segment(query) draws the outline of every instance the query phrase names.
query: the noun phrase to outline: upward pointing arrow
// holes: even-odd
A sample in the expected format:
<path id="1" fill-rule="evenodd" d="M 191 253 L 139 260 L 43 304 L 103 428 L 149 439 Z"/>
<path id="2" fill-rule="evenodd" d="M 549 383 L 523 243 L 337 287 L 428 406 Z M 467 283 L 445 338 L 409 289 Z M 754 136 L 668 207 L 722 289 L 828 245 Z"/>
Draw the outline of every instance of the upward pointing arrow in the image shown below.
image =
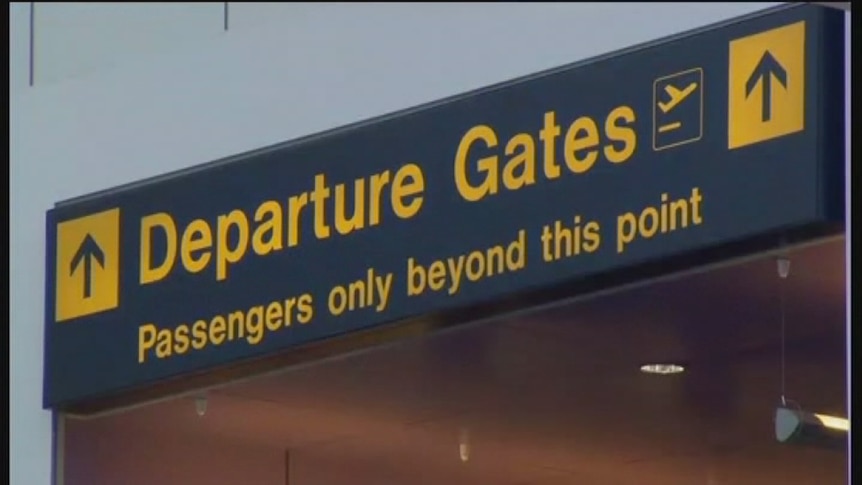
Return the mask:
<path id="1" fill-rule="evenodd" d="M 769 121 L 772 115 L 771 108 L 772 82 L 773 78 L 785 88 L 787 87 L 787 73 L 785 69 L 767 49 L 763 55 L 751 74 L 747 79 L 745 89 L 746 97 L 750 96 L 759 82 L 762 90 L 762 100 L 761 117 L 763 122 Z"/>
<path id="2" fill-rule="evenodd" d="M 83 265 L 83 273 L 84 281 L 83 298 L 90 298 L 92 290 L 92 266 L 93 260 L 104 269 L 105 259 L 104 252 L 92 236 L 88 233 L 74 255 L 71 261 L 70 270 L 70 275 L 73 275 L 79 266 Z"/>

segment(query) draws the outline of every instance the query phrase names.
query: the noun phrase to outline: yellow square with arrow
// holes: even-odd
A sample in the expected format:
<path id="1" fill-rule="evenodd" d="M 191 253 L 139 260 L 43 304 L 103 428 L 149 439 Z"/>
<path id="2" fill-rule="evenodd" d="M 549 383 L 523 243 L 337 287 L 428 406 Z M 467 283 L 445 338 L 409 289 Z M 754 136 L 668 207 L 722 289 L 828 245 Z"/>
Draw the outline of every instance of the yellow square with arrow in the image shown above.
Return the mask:
<path id="1" fill-rule="evenodd" d="M 805 70 L 805 21 L 792 24 L 733 40 L 729 43 L 728 112 L 728 148 L 733 149 L 796 133 L 804 130 Z"/>
<path id="2" fill-rule="evenodd" d="M 120 208 L 110 210 L 59 223 L 56 232 L 56 265 L 55 272 L 56 290 L 55 321 L 60 322 L 116 308 L 119 302 L 119 248 Z"/>

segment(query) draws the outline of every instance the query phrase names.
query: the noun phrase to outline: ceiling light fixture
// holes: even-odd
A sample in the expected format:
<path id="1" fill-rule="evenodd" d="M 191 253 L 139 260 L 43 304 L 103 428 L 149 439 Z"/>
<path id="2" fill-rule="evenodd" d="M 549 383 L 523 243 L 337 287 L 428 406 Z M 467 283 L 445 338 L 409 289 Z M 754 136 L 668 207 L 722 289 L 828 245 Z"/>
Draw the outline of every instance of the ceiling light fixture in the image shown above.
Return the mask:
<path id="1" fill-rule="evenodd" d="M 199 417 L 203 417 L 206 414 L 208 406 L 208 401 L 206 395 L 201 395 L 195 398 L 195 407 L 196 413 Z"/>
<path id="2" fill-rule="evenodd" d="M 783 255 L 777 259 L 777 266 L 780 283 L 781 355 L 780 359 L 781 367 L 781 404 L 777 407 L 775 415 L 775 434 L 778 442 L 783 443 L 839 450 L 846 448 L 849 432 L 849 422 L 846 418 L 803 411 L 800 406 L 786 398 L 786 344 L 785 340 L 786 318 L 786 306 L 785 285 L 790 269 L 790 259 Z M 794 407 L 787 407 L 792 403 Z"/>
<path id="3" fill-rule="evenodd" d="M 641 365 L 640 370 L 645 373 L 651 374 L 666 375 L 678 374 L 684 372 L 685 368 L 681 364 L 665 363 L 655 363 L 651 364 Z"/>
<path id="4" fill-rule="evenodd" d="M 849 430 L 849 420 L 841 417 L 815 413 L 806 412 L 800 409 L 794 409 L 783 406 L 779 406 L 776 411 L 775 418 L 775 431 L 777 440 L 782 443 L 812 446 L 823 448 L 840 449 L 846 447 Z"/>
<path id="5" fill-rule="evenodd" d="M 459 435 L 459 454 L 461 461 L 465 463 L 469 460 L 470 456 L 470 451 L 469 432 L 466 428 L 462 428 Z"/>

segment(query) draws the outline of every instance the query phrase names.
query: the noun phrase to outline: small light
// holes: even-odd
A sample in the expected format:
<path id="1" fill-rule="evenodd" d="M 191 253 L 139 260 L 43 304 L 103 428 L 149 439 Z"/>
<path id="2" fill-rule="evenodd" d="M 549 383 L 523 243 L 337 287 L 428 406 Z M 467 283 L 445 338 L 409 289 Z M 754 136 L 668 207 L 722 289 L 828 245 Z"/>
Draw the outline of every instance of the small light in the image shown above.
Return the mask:
<path id="1" fill-rule="evenodd" d="M 641 366 L 640 369 L 643 373 L 664 375 L 677 374 L 684 372 L 685 368 L 681 365 L 677 364 L 670 364 L 667 363 L 663 364 L 646 364 Z"/>
<path id="2" fill-rule="evenodd" d="M 465 463 L 469 460 L 470 456 L 469 432 L 466 428 L 462 428 L 460 432 L 459 441 L 459 454 L 461 461 Z"/>
<path id="3" fill-rule="evenodd" d="M 814 413 L 813 412 L 813 416 L 819 420 L 822 425 L 826 427 L 834 430 L 839 431 L 849 432 L 849 420 L 841 417 L 822 414 Z"/>
<path id="4" fill-rule="evenodd" d="M 206 414 L 208 406 L 208 401 L 206 395 L 202 395 L 195 398 L 195 409 L 198 416 L 202 417 Z"/>

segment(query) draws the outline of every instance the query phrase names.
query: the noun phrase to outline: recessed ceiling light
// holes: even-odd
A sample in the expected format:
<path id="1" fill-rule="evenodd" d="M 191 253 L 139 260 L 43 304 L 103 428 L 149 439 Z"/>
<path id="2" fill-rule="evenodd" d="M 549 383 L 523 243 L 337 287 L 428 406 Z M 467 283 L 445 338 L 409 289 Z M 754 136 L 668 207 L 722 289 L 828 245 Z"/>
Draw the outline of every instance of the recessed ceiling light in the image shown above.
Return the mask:
<path id="1" fill-rule="evenodd" d="M 684 372 L 685 368 L 681 364 L 661 363 L 654 363 L 652 364 L 646 364 L 641 366 L 640 369 L 643 373 L 664 375 L 677 374 Z"/>

